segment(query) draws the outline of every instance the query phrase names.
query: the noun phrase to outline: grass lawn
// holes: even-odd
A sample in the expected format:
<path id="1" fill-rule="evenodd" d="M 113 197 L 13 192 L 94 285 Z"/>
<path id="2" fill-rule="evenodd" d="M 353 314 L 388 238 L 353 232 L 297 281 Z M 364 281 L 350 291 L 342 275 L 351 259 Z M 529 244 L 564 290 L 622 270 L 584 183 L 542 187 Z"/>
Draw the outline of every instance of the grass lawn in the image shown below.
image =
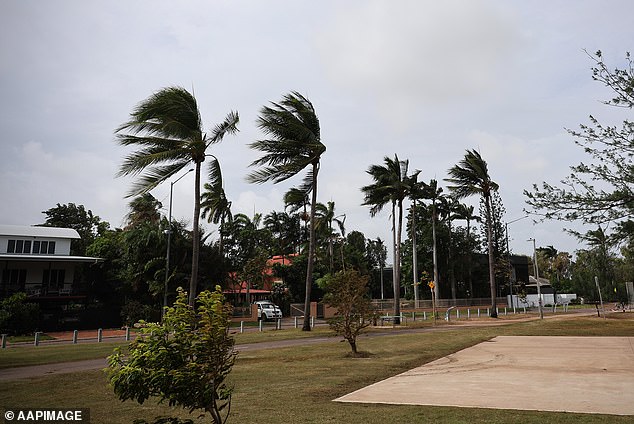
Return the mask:
<path id="1" fill-rule="evenodd" d="M 361 336 L 358 343 L 359 349 L 370 353 L 369 358 L 355 359 L 347 357 L 349 346 L 335 339 L 316 345 L 244 352 L 240 354 L 230 377 L 235 388 L 230 423 L 393 423 L 629 423 L 634 417 L 440 407 L 348 404 L 334 403 L 332 399 L 375 382 L 499 335 L 634 336 L 634 314 L 612 315 L 608 320 L 594 317 L 514 323 L 509 325 L 460 329 L 448 324 L 439 331 L 420 333 L 407 333 L 395 331 L 394 335 L 378 337 Z M 72 374 L 56 375 L 34 379 L 5 382 L 0 386 L 0 396 L 5 407 L 90 407 L 92 423 L 130 423 L 136 418 L 150 419 L 162 415 L 188 417 L 187 412 L 150 402 L 140 405 L 133 402 L 122 403 L 116 399 L 102 372 L 91 371 Z M 421 396 L 434 387 L 420 387 Z M 20 348 L 42 352 L 44 348 Z M 66 348 L 84 347 L 77 345 Z"/>

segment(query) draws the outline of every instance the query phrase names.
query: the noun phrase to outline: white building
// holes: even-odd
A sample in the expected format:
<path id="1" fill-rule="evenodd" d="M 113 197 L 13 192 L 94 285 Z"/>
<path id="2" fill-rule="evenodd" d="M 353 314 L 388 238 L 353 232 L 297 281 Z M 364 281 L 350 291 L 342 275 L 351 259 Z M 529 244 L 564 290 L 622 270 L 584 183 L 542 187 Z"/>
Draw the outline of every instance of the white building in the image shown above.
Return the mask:
<path id="1" fill-rule="evenodd" d="M 76 230 L 65 228 L 25 226 L 0 225 L 0 267 L 1 271 L 0 290 L 0 299 L 17 292 L 26 292 L 28 296 L 39 297 L 51 297 L 70 296 L 76 294 L 73 286 L 76 265 L 87 262 L 98 262 L 99 258 L 70 255 L 71 240 L 81 238 Z"/>

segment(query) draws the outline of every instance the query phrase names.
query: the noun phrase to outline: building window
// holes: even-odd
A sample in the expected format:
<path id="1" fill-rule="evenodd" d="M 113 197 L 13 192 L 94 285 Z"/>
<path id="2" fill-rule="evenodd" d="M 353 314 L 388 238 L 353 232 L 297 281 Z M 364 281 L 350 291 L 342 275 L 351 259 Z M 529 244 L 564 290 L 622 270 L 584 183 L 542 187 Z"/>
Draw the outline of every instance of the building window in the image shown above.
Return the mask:
<path id="1" fill-rule="evenodd" d="M 49 290 L 57 290 L 64 285 L 65 273 L 65 269 L 52 269 L 48 270 L 44 270 L 43 274 L 42 287 L 48 287 Z"/>
<path id="2" fill-rule="evenodd" d="M 56 241 L 41 241 L 21 240 L 8 240 L 7 249 L 7 253 L 28 254 L 32 253 L 35 254 L 55 254 L 56 245 Z"/>
<path id="3" fill-rule="evenodd" d="M 2 273 L 2 284 L 20 285 L 26 283 L 26 269 L 4 269 Z"/>

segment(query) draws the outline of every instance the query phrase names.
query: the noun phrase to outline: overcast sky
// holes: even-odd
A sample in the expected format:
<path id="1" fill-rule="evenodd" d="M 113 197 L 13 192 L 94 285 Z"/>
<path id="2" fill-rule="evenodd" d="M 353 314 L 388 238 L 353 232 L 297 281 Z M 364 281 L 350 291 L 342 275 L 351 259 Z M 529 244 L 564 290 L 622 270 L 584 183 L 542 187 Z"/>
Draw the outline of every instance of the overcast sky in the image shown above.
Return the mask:
<path id="1" fill-rule="evenodd" d="M 123 226 L 129 200 L 125 198 L 133 180 L 114 177 L 127 151 L 114 142 L 113 130 L 126 120 L 136 104 L 164 86 L 179 85 L 195 92 L 206 128 L 210 129 L 234 109 L 240 113 L 240 132 L 209 150 L 220 159 L 234 214 L 283 210 L 282 194 L 302 178 L 283 184 L 251 185 L 245 182 L 249 163 L 258 156 L 246 145 L 262 136 L 254 125 L 260 107 L 295 89 L 311 100 L 320 118 L 322 139 L 328 150 L 323 154 L 318 193 L 320 202 L 335 201 L 337 214 L 345 213 L 347 231 L 360 230 L 369 238 L 390 239 L 389 210 L 371 219 L 359 188 L 372 182 L 365 169 L 395 154 L 410 161 L 410 170 L 421 169 L 422 180 L 443 180 L 468 149 L 477 149 L 488 163 L 491 177 L 499 184 L 508 222 L 523 216 L 524 190 L 541 181 L 557 182 L 569 173 L 568 167 L 586 158 L 564 129 L 578 127 L 591 114 L 606 122 L 619 123 L 624 113 L 599 103 L 612 93 L 591 79 L 592 60 L 583 52 L 601 50 L 611 67 L 622 66 L 625 52 L 634 48 L 634 4 L 631 0 L 571 1 L 196 1 L 52 1 L 0 0 L 0 223 L 20 225 L 42 224 L 45 217 L 41 212 L 58 204 L 81 203 L 115 227 Z M 536 224 L 527 219 L 510 224 L 511 248 L 515 253 L 533 253 L 528 238 L 535 237 L 539 246 L 553 245 L 557 249 L 571 252 L 583 246 L 561 229 L 583 227 L 556 222 Z M 193 177 L 191 173 L 174 185 L 174 218 L 191 221 L 193 206 Z M 170 187 L 168 182 L 151 193 L 168 208 Z"/>

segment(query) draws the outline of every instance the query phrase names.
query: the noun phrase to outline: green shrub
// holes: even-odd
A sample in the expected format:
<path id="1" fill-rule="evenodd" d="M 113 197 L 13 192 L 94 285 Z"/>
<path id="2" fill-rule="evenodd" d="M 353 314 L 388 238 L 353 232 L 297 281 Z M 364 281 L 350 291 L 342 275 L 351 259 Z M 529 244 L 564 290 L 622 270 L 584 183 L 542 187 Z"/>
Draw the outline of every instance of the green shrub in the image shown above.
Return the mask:
<path id="1" fill-rule="evenodd" d="M 27 296 L 24 292 L 19 292 L 5 299 L 0 302 L 0 333 L 14 335 L 20 335 L 31 334 L 38 329 L 40 315 L 40 309 L 38 304 L 27 301 Z"/>

